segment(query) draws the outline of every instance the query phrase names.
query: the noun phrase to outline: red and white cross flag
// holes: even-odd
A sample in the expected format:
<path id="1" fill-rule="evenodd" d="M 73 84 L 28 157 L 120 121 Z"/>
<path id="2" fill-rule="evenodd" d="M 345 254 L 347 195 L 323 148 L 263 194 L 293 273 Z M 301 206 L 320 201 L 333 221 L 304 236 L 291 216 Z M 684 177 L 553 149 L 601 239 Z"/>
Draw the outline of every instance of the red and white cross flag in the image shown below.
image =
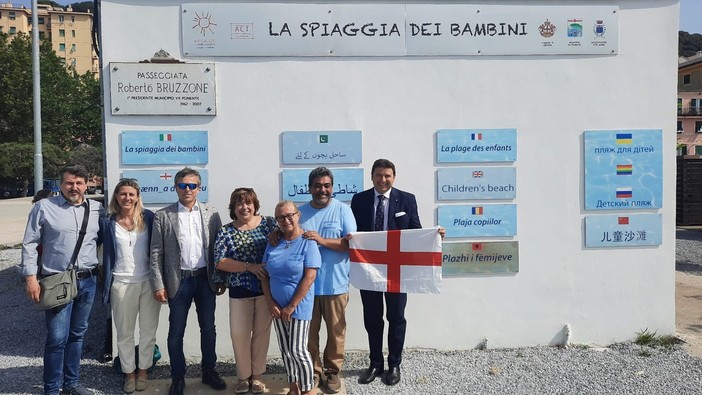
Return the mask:
<path id="1" fill-rule="evenodd" d="M 381 231 L 379 232 L 363 232 L 353 233 L 350 242 L 349 254 L 350 258 L 350 284 L 359 289 L 388 292 L 419 293 L 440 293 L 442 274 L 441 238 L 436 227 L 421 229 Z"/>

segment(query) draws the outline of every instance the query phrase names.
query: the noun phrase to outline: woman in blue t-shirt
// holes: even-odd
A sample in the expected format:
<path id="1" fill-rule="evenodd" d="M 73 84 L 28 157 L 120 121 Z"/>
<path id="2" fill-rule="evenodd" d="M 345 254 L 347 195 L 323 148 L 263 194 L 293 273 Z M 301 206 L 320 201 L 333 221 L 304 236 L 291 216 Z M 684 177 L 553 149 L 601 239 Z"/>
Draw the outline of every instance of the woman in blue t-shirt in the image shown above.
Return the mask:
<path id="1" fill-rule="evenodd" d="M 268 245 L 264 254 L 263 260 L 268 276 L 262 280 L 263 289 L 274 323 L 290 387 L 289 395 L 311 394 L 313 389 L 313 363 L 307 348 L 310 321 L 312 316 L 314 293 L 314 282 L 317 270 L 321 265 L 321 259 L 316 242 L 302 238 L 303 231 L 299 226 L 300 213 L 296 205 L 290 201 L 282 201 L 275 206 L 275 218 L 282 233 L 282 237 L 276 246 Z"/>

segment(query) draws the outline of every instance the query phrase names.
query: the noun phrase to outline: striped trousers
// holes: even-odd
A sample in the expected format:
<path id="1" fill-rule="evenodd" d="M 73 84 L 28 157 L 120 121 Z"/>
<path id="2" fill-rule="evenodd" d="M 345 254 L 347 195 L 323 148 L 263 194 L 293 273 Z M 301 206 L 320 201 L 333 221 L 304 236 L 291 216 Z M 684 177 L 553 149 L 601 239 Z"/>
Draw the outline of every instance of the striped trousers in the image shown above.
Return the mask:
<path id="1" fill-rule="evenodd" d="M 310 391 L 313 386 L 313 377 L 314 371 L 312 359 L 307 349 L 310 321 L 291 318 L 291 322 L 285 322 L 277 318 L 273 320 L 284 365 L 286 369 L 288 382 L 298 382 L 300 390 L 303 392 Z"/>

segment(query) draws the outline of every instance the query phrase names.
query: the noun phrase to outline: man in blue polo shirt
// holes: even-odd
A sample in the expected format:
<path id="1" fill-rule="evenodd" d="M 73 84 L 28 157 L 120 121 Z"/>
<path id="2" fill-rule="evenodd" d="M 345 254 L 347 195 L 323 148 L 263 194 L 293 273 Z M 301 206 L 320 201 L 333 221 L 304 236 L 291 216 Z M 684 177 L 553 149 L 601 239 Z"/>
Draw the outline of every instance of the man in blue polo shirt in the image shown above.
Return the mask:
<path id="1" fill-rule="evenodd" d="M 299 207 L 301 214 L 301 226 L 305 231 L 303 237 L 314 240 L 318 245 L 323 263 L 318 271 L 314 286 L 315 293 L 314 304 L 308 343 L 308 349 L 313 359 L 315 384 L 325 383 L 330 393 L 337 393 L 341 387 L 340 374 L 344 357 L 345 335 L 346 328 L 345 311 L 348 301 L 349 267 L 348 242 L 344 236 L 356 231 L 356 222 L 350 207 L 333 198 L 333 173 L 325 167 L 319 167 L 309 172 L 309 190 L 312 197 L 311 201 Z M 320 358 L 319 333 L 323 318 L 327 329 L 327 341 L 323 354 L 323 362 Z"/>

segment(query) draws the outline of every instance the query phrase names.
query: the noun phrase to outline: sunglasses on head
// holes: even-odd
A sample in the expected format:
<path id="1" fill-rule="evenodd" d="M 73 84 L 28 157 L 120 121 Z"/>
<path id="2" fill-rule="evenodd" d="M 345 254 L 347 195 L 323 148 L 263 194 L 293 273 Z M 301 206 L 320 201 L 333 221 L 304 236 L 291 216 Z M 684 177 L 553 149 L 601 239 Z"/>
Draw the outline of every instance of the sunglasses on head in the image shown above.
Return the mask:
<path id="1" fill-rule="evenodd" d="M 180 182 L 182 183 L 177 183 L 177 187 L 182 190 L 184 190 L 187 188 L 191 189 L 189 190 L 194 190 L 198 188 L 198 184 L 194 183 L 184 183 Z"/>

